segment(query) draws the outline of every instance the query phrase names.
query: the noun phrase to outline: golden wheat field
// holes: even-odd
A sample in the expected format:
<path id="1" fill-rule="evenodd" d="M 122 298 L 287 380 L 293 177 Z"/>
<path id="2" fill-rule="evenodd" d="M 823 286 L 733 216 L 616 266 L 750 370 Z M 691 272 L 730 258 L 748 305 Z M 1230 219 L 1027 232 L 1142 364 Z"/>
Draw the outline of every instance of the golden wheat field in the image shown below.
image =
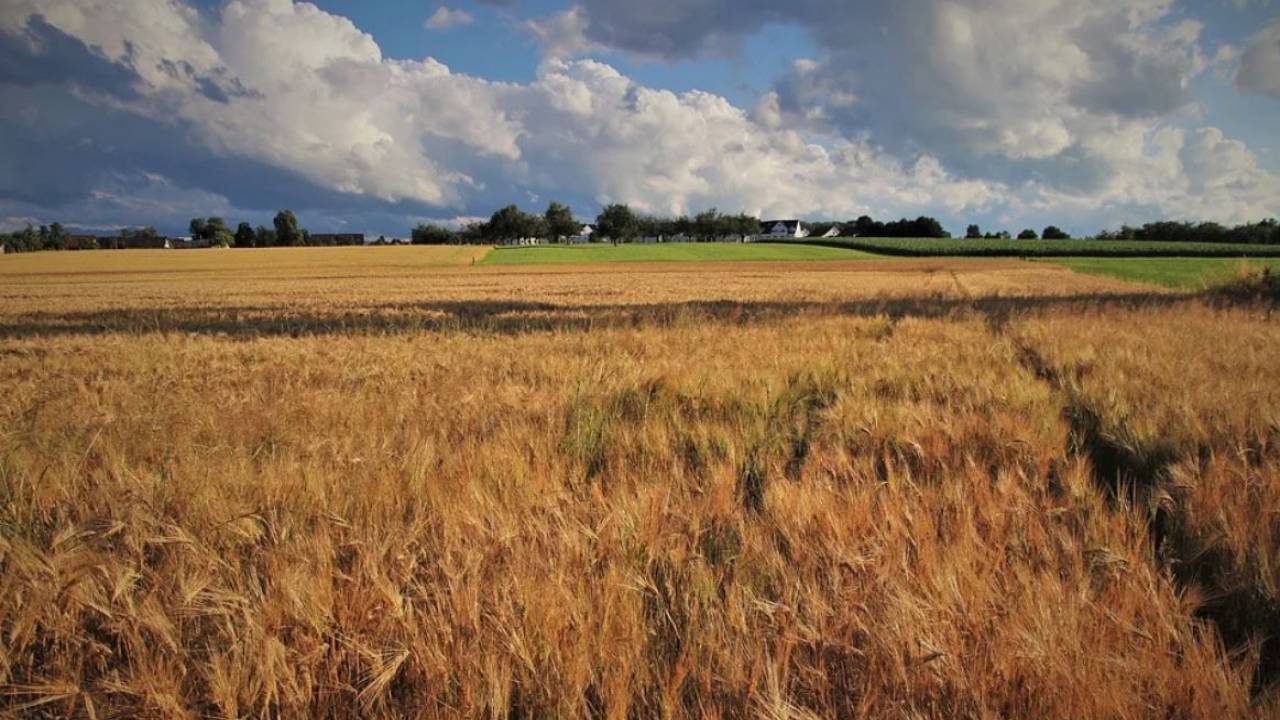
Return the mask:
<path id="1" fill-rule="evenodd" d="M 1215 305 L 1200 298 L 1010 259 L 500 267 L 474 265 L 482 249 L 351 248 L 304 250 L 50 253 L 0 258 L 0 712 L 16 717 L 739 718 L 1275 718 L 1280 707 L 1280 327 L 1265 307 Z"/>

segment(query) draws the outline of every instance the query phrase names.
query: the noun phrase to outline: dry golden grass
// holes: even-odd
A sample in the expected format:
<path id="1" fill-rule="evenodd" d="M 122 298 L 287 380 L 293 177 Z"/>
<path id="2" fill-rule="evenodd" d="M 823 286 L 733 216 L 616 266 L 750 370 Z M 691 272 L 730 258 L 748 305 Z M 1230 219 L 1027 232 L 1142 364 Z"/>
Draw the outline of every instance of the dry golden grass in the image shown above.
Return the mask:
<path id="1" fill-rule="evenodd" d="M 1028 263 L 908 263 L 891 267 L 474 269 L 279 271 L 275 279 L 237 280 L 239 270 L 196 278 L 0 277 L 0 710 L 17 716 L 286 717 L 1271 717 L 1280 708 L 1268 688 L 1261 650 L 1233 652 L 1268 629 L 1264 612 L 1220 632 L 1210 596 L 1276 578 L 1276 374 L 1280 335 L 1265 317 Z M 1167 465 L 1166 533 L 1106 483 L 1105 438 L 1124 436 L 1176 447 Z M 1221 573 L 1185 573 L 1192 541 L 1222 556 Z"/>
<path id="2" fill-rule="evenodd" d="M 1040 318 L 1019 329 L 1052 366 L 1077 414 L 1077 434 L 1090 445 L 1103 481 L 1120 485 L 1118 497 L 1152 517 L 1157 549 L 1177 578 L 1206 592 L 1200 614 L 1214 620 L 1232 645 L 1255 641 L 1262 660 L 1261 673 L 1271 678 L 1280 673 L 1280 384 L 1280 329 L 1267 313 L 1182 311 L 1174 323 L 1161 313 L 1137 313 L 1103 320 L 1095 315 Z"/>
<path id="3" fill-rule="evenodd" d="M 544 324 L 625 322 L 637 312 L 668 314 L 712 309 L 722 313 L 790 314 L 806 308 L 827 311 L 834 303 L 873 307 L 905 299 L 960 304 L 978 296 L 1045 304 L 1076 297 L 1107 298 L 1141 292 L 1145 297 L 1154 291 L 1109 278 L 1077 275 L 1057 266 L 1013 260 L 901 260 L 805 263 L 799 262 L 658 263 L 545 266 L 469 266 L 466 253 L 484 253 L 485 249 L 412 247 L 408 248 L 337 248 L 198 251 L 115 251 L 13 255 L 0 259 L 0 333 L 21 334 L 154 331 L 220 333 L 242 336 L 263 334 L 374 333 L 480 326 L 525 328 L 539 316 Z"/>

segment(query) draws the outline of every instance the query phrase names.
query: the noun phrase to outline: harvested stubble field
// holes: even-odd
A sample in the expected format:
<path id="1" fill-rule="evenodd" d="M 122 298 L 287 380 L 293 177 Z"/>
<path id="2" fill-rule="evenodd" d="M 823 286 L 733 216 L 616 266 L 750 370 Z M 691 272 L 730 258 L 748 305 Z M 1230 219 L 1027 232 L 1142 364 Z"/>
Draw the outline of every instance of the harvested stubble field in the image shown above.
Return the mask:
<path id="1" fill-rule="evenodd" d="M 179 252 L 125 273 L 95 273 L 95 252 L 69 257 L 65 275 L 0 259 L 0 711 L 20 716 L 285 717 L 1275 717 L 1280 569 L 1280 330 L 1263 308 L 1214 306 L 1196 298 L 1021 261 L 920 261 L 507 269 L 426 266 L 419 249 L 369 249 L 406 254 L 400 269 L 331 266 L 326 251 L 299 251 L 293 271 L 240 268 L 181 274 Z"/>

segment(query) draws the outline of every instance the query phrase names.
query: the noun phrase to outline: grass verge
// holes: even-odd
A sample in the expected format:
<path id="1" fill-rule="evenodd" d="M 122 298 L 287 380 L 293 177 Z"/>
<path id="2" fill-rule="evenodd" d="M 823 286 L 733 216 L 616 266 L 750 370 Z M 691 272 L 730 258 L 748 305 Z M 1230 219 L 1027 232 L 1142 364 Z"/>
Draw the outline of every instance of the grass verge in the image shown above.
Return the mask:
<path id="1" fill-rule="evenodd" d="M 914 238 L 832 238 L 795 241 L 800 244 L 853 249 L 879 254 L 920 257 L 935 256 L 1010 257 L 1210 257 L 1229 258 L 1252 257 L 1280 257 L 1280 246 L 1270 245 L 1137 241 L 1107 241 L 1087 239 L 1053 240 L 985 240 Z"/>

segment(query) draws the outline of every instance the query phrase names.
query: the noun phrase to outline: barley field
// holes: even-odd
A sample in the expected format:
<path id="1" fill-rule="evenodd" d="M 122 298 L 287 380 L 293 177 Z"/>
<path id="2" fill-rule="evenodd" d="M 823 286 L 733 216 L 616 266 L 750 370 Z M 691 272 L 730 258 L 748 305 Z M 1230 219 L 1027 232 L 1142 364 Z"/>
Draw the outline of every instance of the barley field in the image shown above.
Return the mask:
<path id="1" fill-rule="evenodd" d="M 17 717 L 736 718 L 1268 718 L 1280 715 L 1280 385 L 1280 328 L 1265 305 L 1224 305 L 1194 294 L 1006 258 L 500 266 L 480 264 L 484 249 L 348 248 L 305 250 L 49 253 L 0 259 L 0 714 Z"/>

